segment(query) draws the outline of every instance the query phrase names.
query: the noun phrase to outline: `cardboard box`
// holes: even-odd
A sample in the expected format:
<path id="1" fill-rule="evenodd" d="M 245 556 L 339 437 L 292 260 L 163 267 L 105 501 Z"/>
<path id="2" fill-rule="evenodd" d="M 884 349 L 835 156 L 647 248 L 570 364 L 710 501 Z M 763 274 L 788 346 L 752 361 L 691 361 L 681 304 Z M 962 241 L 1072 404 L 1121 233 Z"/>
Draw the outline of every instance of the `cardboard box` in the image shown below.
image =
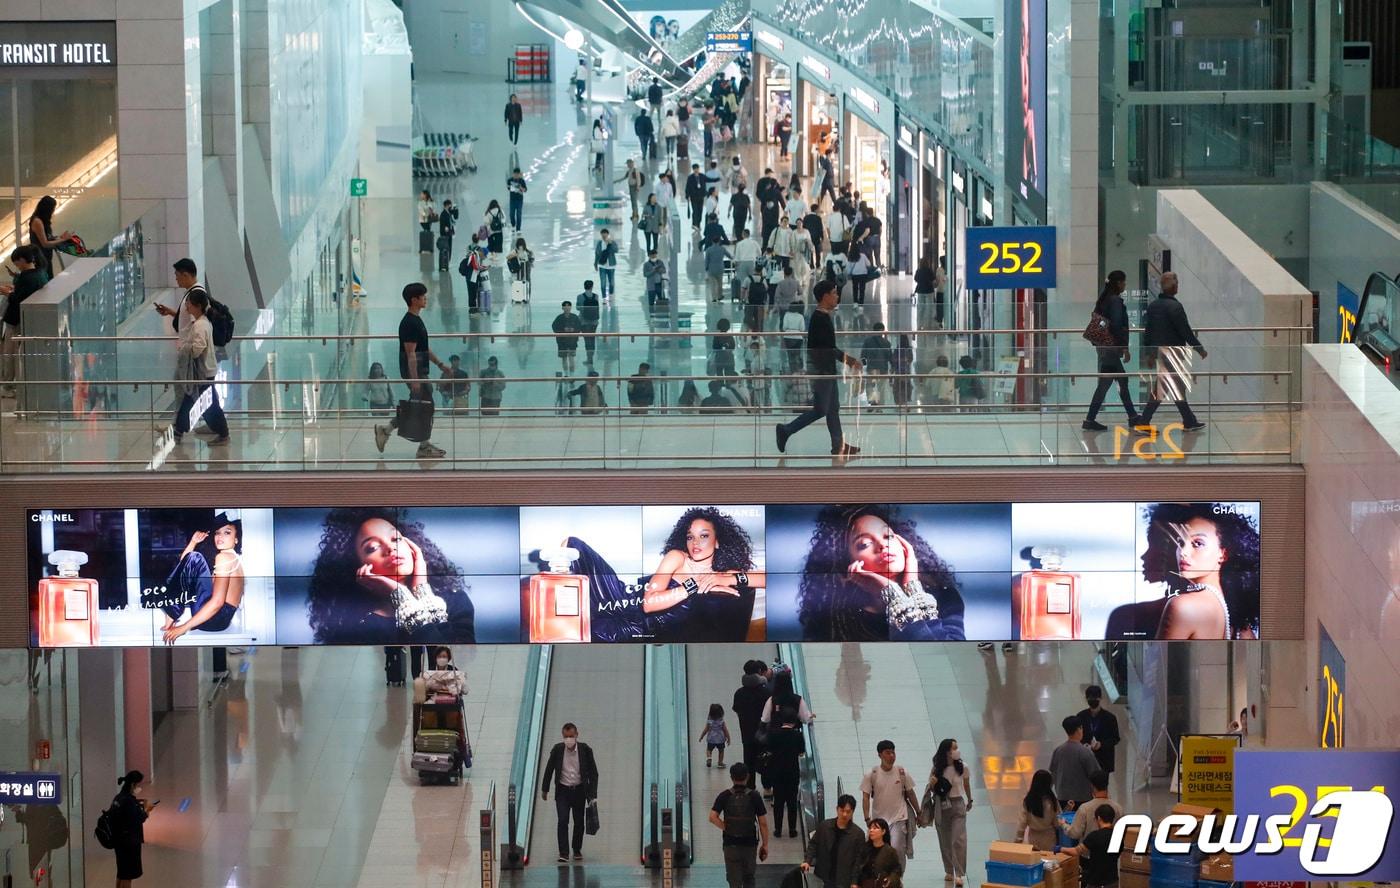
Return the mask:
<path id="1" fill-rule="evenodd" d="M 1009 863 L 1025 865 L 1033 865 L 1042 862 L 1042 854 L 1031 845 L 1027 844 L 999 841 L 992 841 L 989 848 L 989 860 L 1004 863 Z"/>
<path id="2" fill-rule="evenodd" d="M 1120 859 L 1119 888 L 1150 888 L 1150 878 L 1149 874 L 1132 871 L 1126 871 L 1121 868 L 1121 857 Z"/>
<path id="3" fill-rule="evenodd" d="M 1203 858 L 1200 867 L 1200 878 L 1211 881 L 1228 882 L 1234 881 L 1233 860 L 1229 854 L 1220 853 Z"/>
<path id="4" fill-rule="evenodd" d="M 1018 886 L 1010 886 L 997 883 L 987 882 L 982 883 L 982 888 L 1018 888 Z M 1042 881 L 1037 883 L 1030 888 L 1048 888 L 1047 883 Z"/>
<path id="5" fill-rule="evenodd" d="M 1139 830 L 1135 828 L 1129 828 L 1124 831 L 1123 849 L 1120 854 L 1119 859 L 1120 876 L 1122 872 L 1132 872 L 1146 875 L 1151 873 L 1150 846 L 1141 853 L 1135 853 L 1133 849 L 1138 841 Z"/>
<path id="6" fill-rule="evenodd" d="M 1185 815 L 1193 817 L 1199 820 L 1208 815 L 1220 815 L 1220 809 L 1179 803 L 1172 808 L 1171 813 L 1175 815 Z"/>

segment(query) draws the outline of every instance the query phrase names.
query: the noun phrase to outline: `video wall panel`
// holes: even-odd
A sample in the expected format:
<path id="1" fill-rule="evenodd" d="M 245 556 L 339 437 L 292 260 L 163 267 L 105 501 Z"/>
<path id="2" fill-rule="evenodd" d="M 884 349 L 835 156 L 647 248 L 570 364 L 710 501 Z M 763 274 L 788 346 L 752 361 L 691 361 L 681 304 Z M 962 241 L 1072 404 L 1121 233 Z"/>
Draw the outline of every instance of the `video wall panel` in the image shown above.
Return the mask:
<path id="1" fill-rule="evenodd" d="M 805 641 L 1197 640 L 1261 638 L 1258 502 L 1083 502 L 799 505 L 707 504 L 494 507 L 220 508 L 30 510 L 26 515 L 31 645 L 38 647 L 291 644 L 562 643 Z"/>

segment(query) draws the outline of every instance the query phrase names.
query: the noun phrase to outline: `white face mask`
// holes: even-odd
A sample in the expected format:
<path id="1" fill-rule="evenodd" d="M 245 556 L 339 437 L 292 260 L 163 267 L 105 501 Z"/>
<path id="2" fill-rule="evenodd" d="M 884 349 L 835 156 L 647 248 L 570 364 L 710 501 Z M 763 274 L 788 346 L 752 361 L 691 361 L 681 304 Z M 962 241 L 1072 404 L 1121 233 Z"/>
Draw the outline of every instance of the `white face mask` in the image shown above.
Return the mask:
<path id="1" fill-rule="evenodd" d="M 449 661 L 445 659 L 439 659 L 437 662 L 438 670 L 446 670 L 449 665 Z"/>
<path id="2" fill-rule="evenodd" d="M 576 737 L 566 737 L 563 741 L 566 748 L 571 750 L 575 748 L 578 742 Z"/>

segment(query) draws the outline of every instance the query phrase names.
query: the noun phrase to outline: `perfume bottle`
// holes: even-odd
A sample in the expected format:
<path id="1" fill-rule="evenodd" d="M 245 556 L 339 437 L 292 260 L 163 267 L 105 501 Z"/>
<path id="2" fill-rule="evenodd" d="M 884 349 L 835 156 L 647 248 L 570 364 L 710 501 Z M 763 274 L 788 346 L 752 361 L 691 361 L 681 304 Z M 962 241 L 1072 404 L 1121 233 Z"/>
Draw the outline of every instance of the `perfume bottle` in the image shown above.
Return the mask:
<path id="1" fill-rule="evenodd" d="M 1061 567 L 1067 551 L 1060 547 L 1032 547 L 1031 556 L 1043 566 L 1022 573 L 1014 590 L 1013 612 L 1016 622 L 1017 637 L 1021 639 L 1050 640 L 1075 639 L 1081 636 L 1081 618 L 1078 582 L 1078 574 L 1062 571 Z"/>
<path id="2" fill-rule="evenodd" d="M 48 556 L 49 563 L 57 568 L 57 575 L 41 579 L 38 587 L 39 603 L 39 643 L 40 647 L 93 646 L 98 644 L 98 584 L 96 580 L 79 576 L 79 568 L 88 562 L 88 556 L 82 552 L 67 550 L 56 550 Z"/>
<path id="3" fill-rule="evenodd" d="M 542 549 L 541 555 L 549 565 L 549 570 L 530 577 L 526 605 L 529 616 L 529 640 L 533 643 L 586 643 L 591 640 L 590 619 L 591 607 L 589 577 L 568 572 L 580 553 L 573 548 Z"/>

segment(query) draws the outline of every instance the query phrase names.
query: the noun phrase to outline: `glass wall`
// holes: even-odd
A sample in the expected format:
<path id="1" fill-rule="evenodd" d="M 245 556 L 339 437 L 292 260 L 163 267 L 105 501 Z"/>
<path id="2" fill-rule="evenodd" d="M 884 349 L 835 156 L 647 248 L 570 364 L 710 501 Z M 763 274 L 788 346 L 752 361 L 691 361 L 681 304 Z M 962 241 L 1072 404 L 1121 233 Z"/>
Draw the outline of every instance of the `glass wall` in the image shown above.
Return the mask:
<path id="1" fill-rule="evenodd" d="M 8 253 L 16 242 L 27 242 L 26 222 L 41 196 L 53 195 L 60 205 L 53 221 L 54 234 L 72 230 L 92 246 L 106 242 L 118 229 L 120 212 L 117 187 L 116 78 L 102 75 L 69 79 L 0 79 L 0 253 Z"/>

